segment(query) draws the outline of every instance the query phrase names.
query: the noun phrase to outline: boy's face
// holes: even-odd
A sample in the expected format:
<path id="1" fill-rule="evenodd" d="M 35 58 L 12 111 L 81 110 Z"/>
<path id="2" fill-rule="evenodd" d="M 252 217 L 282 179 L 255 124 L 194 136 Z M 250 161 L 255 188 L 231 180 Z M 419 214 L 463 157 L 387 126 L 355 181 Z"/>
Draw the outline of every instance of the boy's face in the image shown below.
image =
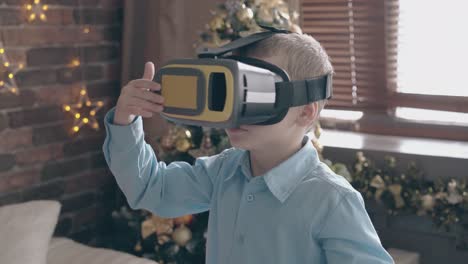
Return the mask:
<path id="1" fill-rule="evenodd" d="M 298 124 L 297 119 L 301 111 L 301 107 L 294 107 L 289 109 L 287 114 L 282 121 L 272 125 L 243 125 L 238 128 L 230 129 L 226 129 L 226 132 L 230 140 L 232 146 L 235 147 L 247 150 L 251 150 L 262 149 L 269 145 L 282 145 L 280 144 L 275 144 L 282 140 L 294 139 L 299 136 L 299 137 L 303 137 L 306 128 L 299 123 Z M 273 64 L 278 65 L 279 58 L 275 57 L 268 58 L 259 58 Z"/>

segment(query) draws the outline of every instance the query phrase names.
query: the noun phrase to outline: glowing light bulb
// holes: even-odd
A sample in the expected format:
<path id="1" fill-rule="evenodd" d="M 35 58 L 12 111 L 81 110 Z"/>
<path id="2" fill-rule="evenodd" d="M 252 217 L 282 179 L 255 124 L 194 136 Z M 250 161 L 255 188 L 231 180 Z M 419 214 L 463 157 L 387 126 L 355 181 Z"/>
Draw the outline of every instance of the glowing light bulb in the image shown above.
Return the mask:
<path id="1" fill-rule="evenodd" d="M 80 92 L 80 94 L 84 96 L 85 94 L 86 96 L 86 90 L 82 89 Z"/>
<path id="2" fill-rule="evenodd" d="M 78 113 L 76 113 L 75 116 L 76 119 L 79 119 L 81 115 Z"/>
<path id="3" fill-rule="evenodd" d="M 67 106 L 64 106 L 64 110 L 68 112 L 69 110 L 70 112 L 71 108 L 69 105 L 65 105 Z"/>
<path id="4" fill-rule="evenodd" d="M 91 116 L 95 116 L 96 112 L 93 110 L 91 110 L 90 113 Z"/>
<path id="5" fill-rule="evenodd" d="M 78 132 L 80 128 L 78 126 L 74 126 L 73 129 L 74 132 Z"/>
<path id="6" fill-rule="evenodd" d="M 89 121 L 89 119 L 87 118 L 83 118 L 83 123 L 87 124 Z"/>

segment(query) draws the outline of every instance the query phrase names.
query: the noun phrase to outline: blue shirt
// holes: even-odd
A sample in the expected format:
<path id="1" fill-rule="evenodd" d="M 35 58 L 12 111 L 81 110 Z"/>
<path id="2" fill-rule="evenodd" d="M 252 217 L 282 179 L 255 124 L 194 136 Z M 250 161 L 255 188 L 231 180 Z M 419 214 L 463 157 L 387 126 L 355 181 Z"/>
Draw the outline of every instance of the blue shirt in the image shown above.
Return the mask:
<path id="1" fill-rule="evenodd" d="M 233 148 L 214 156 L 198 158 L 194 165 L 183 162 L 174 162 L 168 165 L 158 161 L 152 147 L 145 142 L 141 116 L 128 126 L 112 125 L 114 111 L 112 110 L 106 115 L 105 124 L 107 135 L 103 148 L 106 160 L 119 185 L 133 210 L 143 208 L 163 217 L 173 217 L 202 212 L 209 211 L 206 263 L 211 264 L 251 264 L 331 263 L 342 264 L 373 264 L 394 263 L 391 257 L 382 246 L 380 240 L 366 211 L 362 196 L 341 176 L 337 175 L 318 159 L 317 152 L 308 139 L 301 149 L 292 156 L 262 176 L 252 177 L 250 170 L 249 151 Z"/>

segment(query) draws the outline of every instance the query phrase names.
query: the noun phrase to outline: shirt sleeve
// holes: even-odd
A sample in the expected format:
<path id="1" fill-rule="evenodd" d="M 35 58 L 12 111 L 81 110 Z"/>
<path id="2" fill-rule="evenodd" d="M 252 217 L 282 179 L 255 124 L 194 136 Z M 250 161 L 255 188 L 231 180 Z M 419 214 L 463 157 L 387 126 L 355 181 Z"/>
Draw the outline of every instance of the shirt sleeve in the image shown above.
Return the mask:
<path id="1" fill-rule="evenodd" d="M 393 264 L 394 260 L 383 247 L 365 208 L 364 201 L 361 194 L 357 192 L 349 192 L 343 196 L 336 206 L 325 220 L 325 224 L 318 235 L 318 240 L 325 253 L 328 264 L 339 264 L 343 263 L 354 264 Z"/>
<path id="2" fill-rule="evenodd" d="M 167 166 L 164 162 L 159 162 L 151 146 L 145 142 L 143 129 L 142 118 L 138 117 L 128 126 L 113 125 L 114 109 L 107 113 L 104 121 L 106 130 L 106 138 L 103 145 L 103 150 L 106 161 L 120 188 L 126 197 L 131 209 L 146 209 L 162 217 L 175 217 L 183 215 L 197 213 L 209 210 L 215 179 L 220 167 L 221 157 L 217 156 L 198 158 L 193 166 L 185 162 L 173 162 Z"/>

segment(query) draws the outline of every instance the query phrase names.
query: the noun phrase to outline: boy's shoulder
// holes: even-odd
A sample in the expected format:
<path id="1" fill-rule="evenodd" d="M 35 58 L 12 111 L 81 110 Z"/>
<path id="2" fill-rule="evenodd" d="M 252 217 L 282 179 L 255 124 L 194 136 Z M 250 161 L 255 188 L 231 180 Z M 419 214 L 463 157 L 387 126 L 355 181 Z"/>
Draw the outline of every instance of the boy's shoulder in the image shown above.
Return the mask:
<path id="1" fill-rule="evenodd" d="M 341 197 L 346 195 L 350 193 L 356 193 L 360 194 L 351 184 L 346 178 L 333 172 L 328 166 L 328 165 L 320 161 L 316 168 L 310 171 L 306 177 L 304 178 L 302 186 L 310 191 L 319 192 L 325 194 Z"/>

